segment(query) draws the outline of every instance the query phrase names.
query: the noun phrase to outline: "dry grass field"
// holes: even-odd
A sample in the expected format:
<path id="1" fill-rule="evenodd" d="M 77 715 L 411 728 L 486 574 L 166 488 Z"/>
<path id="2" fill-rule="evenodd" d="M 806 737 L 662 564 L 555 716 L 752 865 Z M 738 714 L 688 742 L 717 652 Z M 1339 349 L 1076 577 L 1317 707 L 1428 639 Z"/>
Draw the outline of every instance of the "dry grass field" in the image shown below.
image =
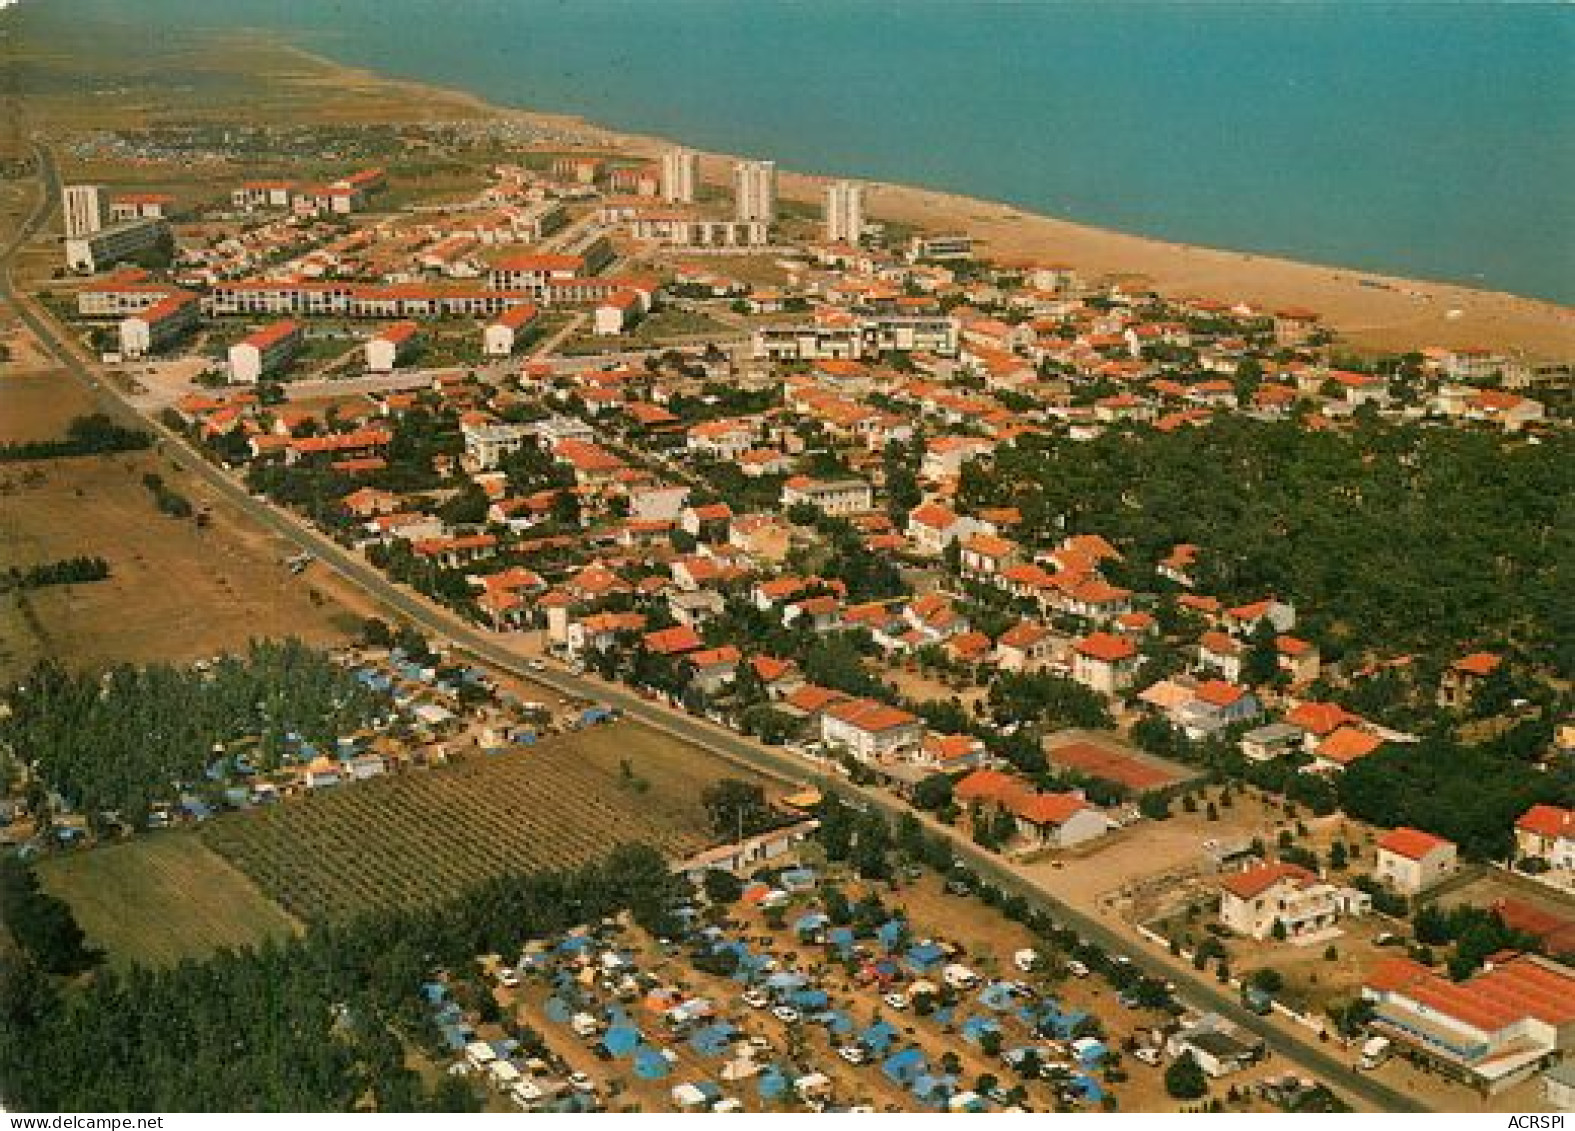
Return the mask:
<path id="1" fill-rule="evenodd" d="M 92 944 L 107 951 L 112 964 L 165 965 L 296 931 L 299 925 L 241 874 L 187 831 L 145 835 L 131 841 L 48 858 L 38 864 L 38 873 L 47 891 L 68 901 Z"/>
<path id="2" fill-rule="evenodd" d="M 245 644 L 251 638 L 295 635 L 316 643 L 338 643 L 354 625 L 354 617 L 317 587 L 316 570 L 293 578 L 282 560 L 292 551 L 286 543 L 256 529 L 195 487 L 155 453 L 122 454 L 0 466 L 0 568 L 34 565 L 80 555 L 102 556 L 110 563 L 111 577 L 97 583 L 43 588 L 4 596 L 0 645 L 0 676 L 14 675 L 45 654 L 75 667 L 127 661 L 192 660 Z M 211 506 L 208 526 L 159 514 L 141 477 L 154 471 L 199 507 Z"/>
<path id="3" fill-rule="evenodd" d="M 597 859 L 619 842 L 643 841 L 676 858 L 692 854 L 709 842 L 700 793 L 709 782 L 736 774 L 700 751 L 639 727 L 620 723 L 547 740 L 536 746 L 498 755 L 467 755 L 448 767 L 412 771 L 341 788 L 269 808 L 220 818 L 203 828 L 203 841 L 253 878 L 264 891 L 302 920 L 313 921 L 385 906 L 434 901 L 499 873 L 568 867 Z M 633 780 L 620 767 L 626 758 Z"/>

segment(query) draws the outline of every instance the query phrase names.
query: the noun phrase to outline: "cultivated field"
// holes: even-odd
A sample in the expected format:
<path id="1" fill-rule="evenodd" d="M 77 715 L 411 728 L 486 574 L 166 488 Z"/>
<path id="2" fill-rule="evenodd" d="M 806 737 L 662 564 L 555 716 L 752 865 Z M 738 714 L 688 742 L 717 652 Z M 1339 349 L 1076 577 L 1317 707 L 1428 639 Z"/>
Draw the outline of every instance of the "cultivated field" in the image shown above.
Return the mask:
<path id="1" fill-rule="evenodd" d="M 44 888 L 68 902 L 92 944 L 106 950 L 114 964 L 164 965 L 294 932 L 299 925 L 241 874 L 187 831 L 143 835 L 131 841 L 43 859 L 37 867 Z"/>
<path id="2" fill-rule="evenodd" d="M 498 755 L 468 754 L 451 766 L 409 772 L 214 821 L 203 830 L 203 841 L 234 863 L 291 912 L 308 921 L 351 914 L 378 907 L 436 900 L 497 874 L 574 866 L 598 858 L 619 842 L 644 841 L 675 857 L 693 854 L 709 842 L 700 794 L 708 782 L 735 774 L 696 749 L 631 725 L 614 725 L 547 740 L 536 746 Z"/>

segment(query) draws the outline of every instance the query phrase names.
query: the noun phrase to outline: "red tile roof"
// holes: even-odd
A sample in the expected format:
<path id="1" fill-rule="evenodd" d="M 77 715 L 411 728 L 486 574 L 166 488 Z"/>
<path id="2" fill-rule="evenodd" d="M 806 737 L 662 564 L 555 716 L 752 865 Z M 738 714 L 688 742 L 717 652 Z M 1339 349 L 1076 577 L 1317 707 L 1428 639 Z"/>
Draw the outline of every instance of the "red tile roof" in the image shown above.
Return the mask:
<path id="1" fill-rule="evenodd" d="M 1424 831 L 1408 827 L 1399 827 L 1382 836 L 1377 843 L 1378 848 L 1409 859 L 1419 861 L 1437 849 L 1454 846 L 1452 842 Z"/>
<path id="2" fill-rule="evenodd" d="M 1225 877 L 1220 885 L 1228 892 L 1243 900 L 1252 900 L 1283 880 L 1292 880 L 1299 886 L 1317 881 L 1316 875 L 1304 867 L 1289 862 L 1278 862 L 1267 864 Z"/>

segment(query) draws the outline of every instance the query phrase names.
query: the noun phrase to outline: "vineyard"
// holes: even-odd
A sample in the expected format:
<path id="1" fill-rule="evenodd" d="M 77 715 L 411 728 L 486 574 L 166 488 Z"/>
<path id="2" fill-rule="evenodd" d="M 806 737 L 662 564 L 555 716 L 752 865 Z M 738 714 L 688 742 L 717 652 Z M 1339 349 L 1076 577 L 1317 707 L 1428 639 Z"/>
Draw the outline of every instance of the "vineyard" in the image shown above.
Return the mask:
<path id="1" fill-rule="evenodd" d="M 700 794 L 715 779 L 738 775 L 699 750 L 631 725 L 594 728 L 503 755 L 471 754 L 449 766 L 403 773 L 216 820 L 204 829 L 201 837 L 292 914 L 306 921 L 351 915 L 375 908 L 427 903 L 496 874 L 571 867 L 596 859 L 618 842 L 644 841 L 677 858 L 705 847 L 709 839 Z"/>

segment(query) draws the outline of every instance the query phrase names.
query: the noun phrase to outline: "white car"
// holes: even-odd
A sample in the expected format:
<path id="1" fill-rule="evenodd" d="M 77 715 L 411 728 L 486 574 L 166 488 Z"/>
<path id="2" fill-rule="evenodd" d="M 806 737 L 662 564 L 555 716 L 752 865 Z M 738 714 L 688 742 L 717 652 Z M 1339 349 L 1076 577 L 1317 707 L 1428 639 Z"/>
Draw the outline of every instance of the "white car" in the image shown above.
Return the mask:
<path id="1" fill-rule="evenodd" d="M 769 996 L 761 990 L 748 990 L 742 996 L 743 1002 L 752 1008 L 759 1009 L 766 1008 L 769 1004 Z"/>
<path id="2" fill-rule="evenodd" d="M 853 1065 L 863 1064 L 867 1058 L 867 1053 L 862 1047 L 855 1045 L 839 1047 L 837 1051 L 840 1058 Z"/>
<path id="3" fill-rule="evenodd" d="M 898 992 L 884 994 L 883 1000 L 886 1005 L 892 1009 L 901 1012 L 910 1008 L 910 1000 L 906 994 Z"/>
<path id="4" fill-rule="evenodd" d="M 1133 1051 L 1133 1056 L 1138 1060 L 1146 1064 L 1153 1066 L 1157 1066 L 1160 1062 L 1161 1057 L 1158 1050 L 1150 1047 L 1141 1047 Z"/>
<path id="5" fill-rule="evenodd" d="M 1088 966 L 1080 961 L 1072 960 L 1067 963 L 1067 970 L 1073 977 L 1080 978 L 1087 978 L 1091 972 Z"/>
<path id="6" fill-rule="evenodd" d="M 782 1005 L 773 1008 L 772 1013 L 777 1019 L 785 1023 L 791 1024 L 796 1023 L 800 1020 L 801 1016 L 797 1009 L 789 1006 Z"/>
<path id="7" fill-rule="evenodd" d="M 512 969 L 508 968 L 503 968 L 498 975 L 498 981 L 501 986 L 512 989 L 517 988 L 520 984 L 520 980 L 516 972 Z"/>
<path id="8" fill-rule="evenodd" d="M 574 1072 L 569 1075 L 568 1081 L 575 1090 L 583 1092 L 591 1092 L 595 1090 L 595 1084 L 588 1075 L 582 1072 Z"/>

